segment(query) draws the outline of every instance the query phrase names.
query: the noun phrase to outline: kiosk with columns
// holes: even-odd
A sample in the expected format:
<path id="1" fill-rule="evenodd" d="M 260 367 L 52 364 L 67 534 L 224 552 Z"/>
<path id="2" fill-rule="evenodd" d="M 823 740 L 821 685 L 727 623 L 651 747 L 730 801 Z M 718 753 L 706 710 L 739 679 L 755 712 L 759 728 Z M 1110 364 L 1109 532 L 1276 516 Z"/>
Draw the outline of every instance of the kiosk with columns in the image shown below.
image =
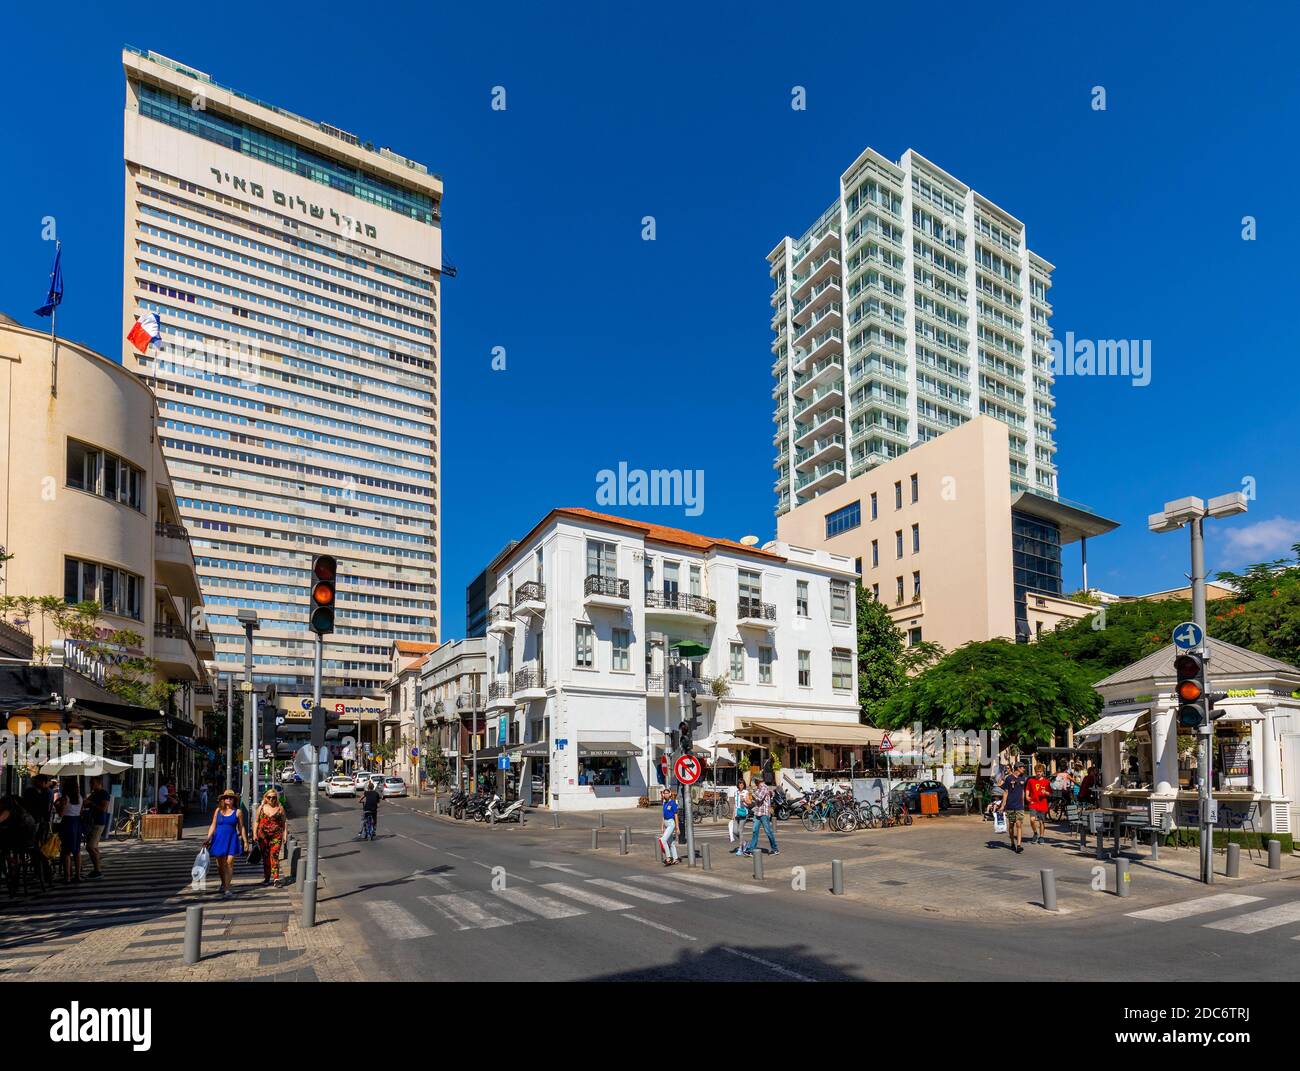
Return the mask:
<path id="1" fill-rule="evenodd" d="M 1300 796 L 1300 669 L 1285 662 L 1210 638 L 1206 670 L 1210 692 L 1227 694 L 1216 703 L 1214 729 L 1213 798 L 1218 802 L 1218 828 L 1290 835 L 1300 815 L 1292 813 Z M 1171 644 L 1098 682 L 1095 686 L 1105 703 L 1104 716 L 1075 734 L 1077 738 L 1101 742 L 1103 792 L 1109 806 L 1129 806 L 1148 801 L 1153 822 L 1159 822 L 1162 811 L 1171 811 L 1173 828 L 1197 827 L 1197 752 L 1180 744 L 1173 689 L 1175 648 Z"/>

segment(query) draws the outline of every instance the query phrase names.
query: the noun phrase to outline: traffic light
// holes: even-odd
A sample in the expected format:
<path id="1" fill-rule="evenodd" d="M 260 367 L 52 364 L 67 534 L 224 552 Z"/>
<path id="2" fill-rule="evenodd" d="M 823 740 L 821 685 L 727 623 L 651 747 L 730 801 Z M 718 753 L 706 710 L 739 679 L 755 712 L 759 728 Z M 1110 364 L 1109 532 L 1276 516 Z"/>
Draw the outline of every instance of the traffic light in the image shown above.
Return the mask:
<path id="1" fill-rule="evenodd" d="M 313 747 L 319 748 L 325 745 L 328 741 L 337 739 L 340 720 L 340 715 L 325 700 L 311 709 L 311 730 L 310 741 Z"/>
<path id="2" fill-rule="evenodd" d="M 273 704 L 262 700 L 260 706 L 261 720 L 259 730 L 259 744 L 270 747 L 273 755 L 277 736 L 277 726 L 276 722 L 277 710 Z"/>
<path id="3" fill-rule="evenodd" d="M 1209 701 L 1206 695 L 1206 685 L 1203 655 L 1193 653 L 1184 653 L 1175 658 L 1174 667 L 1176 676 L 1175 695 L 1179 702 L 1177 710 L 1177 722 L 1181 728 L 1196 729 L 1208 722 Z"/>
<path id="4" fill-rule="evenodd" d="M 337 563 L 332 555 L 320 555 L 314 558 L 312 567 L 309 614 L 309 628 L 320 635 L 333 632 L 335 619 Z"/>
<path id="5" fill-rule="evenodd" d="M 702 719 L 699 711 L 697 697 L 691 693 L 690 698 L 691 709 L 688 718 L 680 723 L 678 728 L 681 744 L 682 752 L 691 752 L 693 748 L 693 734 L 702 727 Z"/>

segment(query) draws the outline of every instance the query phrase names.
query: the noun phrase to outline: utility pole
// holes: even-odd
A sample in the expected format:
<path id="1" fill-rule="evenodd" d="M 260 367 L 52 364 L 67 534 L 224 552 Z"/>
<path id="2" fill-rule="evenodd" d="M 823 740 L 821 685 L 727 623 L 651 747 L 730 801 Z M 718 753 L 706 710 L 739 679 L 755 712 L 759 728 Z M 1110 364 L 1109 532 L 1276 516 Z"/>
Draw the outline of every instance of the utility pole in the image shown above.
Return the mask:
<path id="1" fill-rule="evenodd" d="M 313 746 L 312 764 L 309 779 L 308 844 L 303 895 L 302 922 L 304 927 L 310 928 L 315 925 L 318 874 L 319 830 L 319 784 L 321 760 L 324 744 L 319 747 Z M 323 655 L 323 638 L 320 632 L 313 632 L 314 642 L 313 689 L 313 724 L 318 717 L 317 710 L 321 703 L 321 686 Z"/>
<path id="2" fill-rule="evenodd" d="M 244 747 L 248 758 L 250 775 L 241 786 L 241 796 L 244 800 L 250 819 L 257 802 L 257 732 L 253 677 L 253 632 L 260 627 L 256 610 L 238 609 L 236 618 L 245 630 L 244 680 L 242 684 L 243 704 Z"/>
<path id="3" fill-rule="evenodd" d="M 1166 503 L 1162 511 L 1148 517 L 1148 529 L 1161 534 L 1187 525 L 1190 535 L 1191 567 L 1190 579 L 1192 598 L 1193 618 L 1203 637 L 1207 637 L 1204 544 L 1204 521 L 1206 517 L 1221 518 L 1247 512 L 1246 496 L 1239 491 L 1209 499 L 1208 504 L 1196 497 L 1188 497 Z M 1197 728 L 1200 739 L 1198 770 L 1199 838 L 1201 880 L 1206 884 L 1213 884 L 1213 834 L 1216 822 L 1216 808 L 1213 796 L 1213 724 L 1208 678 L 1203 685 L 1206 696 L 1203 706 L 1202 722 Z M 1207 639 L 1202 662 L 1210 663 L 1210 651 Z"/>
<path id="4" fill-rule="evenodd" d="M 233 788 L 233 749 L 234 675 L 232 671 L 226 675 L 227 722 L 226 745 L 226 773 L 224 788 Z"/>

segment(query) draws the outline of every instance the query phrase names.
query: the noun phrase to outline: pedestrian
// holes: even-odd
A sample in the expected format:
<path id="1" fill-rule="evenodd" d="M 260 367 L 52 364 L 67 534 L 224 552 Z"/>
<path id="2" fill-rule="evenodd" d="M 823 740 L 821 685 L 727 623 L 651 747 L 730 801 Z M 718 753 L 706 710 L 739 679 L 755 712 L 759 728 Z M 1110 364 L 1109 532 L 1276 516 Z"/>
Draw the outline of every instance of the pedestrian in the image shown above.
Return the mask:
<path id="1" fill-rule="evenodd" d="M 221 881 L 221 895 L 224 900 L 232 895 L 233 863 L 235 856 L 246 854 L 247 844 L 242 813 L 238 805 L 239 797 L 232 788 L 221 792 L 205 841 L 211 857 L 216 860 Z"/>
<path id="2" fill-rule="evenodd" d="M 1079 794 L 1081 800 L 1086 804 L 1095 804 L 1099 777 L 1095 765 L 1090 764 L 1082 781 Z"/>
<path id="3" fill-rule="evenodd" d="M 750 796 L 748 788 L 741 779 L 737 785 L 735 797 L 733 818 L 728 823 L 729 842 L 734 843 L 741 838 L 744 819 L 749 816 L 749 810 Z"/>
<path id="4" fill-rule="evenodd" d="M 83 804 L 78 778 L 70 777 L 63 780 L 56 809 L 60 817 L 60 836 L 61 846 L 60 855 L 65 883 L 81 881 L 82 813 Z"/>
<path id="5" fill-rule="evenodd" d="M 92 871 L 87 877 L 94 879 L 102 877 L 101 862 L 100 841 L 109 820 L 111 799 L 108 792 L 102 786 L 102 778 L 97 776 L 90 779 L 90 791 L 86 798 L 84 810 L 84 828 L 87 852 L 91 860 Z"/>
<path id="6" fill-rule="evenodd" d="M 157 800 L 157 813 L 161 814 L 166 813 L 168 809 L 169 791 L 168 785 L 164 782 L 159 786 Z"/>
<path id="7" fill-rule="evenodd" d="M 663 830 L 659 838 L 664 857 L 664 866 L 670 866 L 679 862 L 676 841 L 677 834 L 676 819 L 678 808 L 674 791 L 668 788 L 664 788 L 661 793 L 662 803 Z"/>
<path id="8" fill-rule="evenodd" d="M 272 884 L 277 888 L 282 885 L 280 870 L 280 855 L 286 824 L 286 814 L 275 789 L 268 789 L 258 809 L 254 823 L 253 836 L 260 846 L 264 874 L 263 885 Z"/>
<path id="9" fill-rule="evenodd" d="M 779 851 L 772 824 L 772 801 L 774 793 L 772 787 L 760 780 L 752 788 L 751 796 L 752 800 L 751 812 L 753 819 L 753 827 L 750 844 L 737 850 L 737 854 L 750 855 L 757 847 L 760 830 L 764 830 L 768 839 L 771 855 L 778 855 Z"/>
<path id="10" fill-rule="evenodd" d="M 1039 764 L 1034 767 L 1034 775 L 1026 782 L 1026 794 L 1029 810 L 1029 819 L 1033 844 L 1042 844 L 1045 833 L 1045 826 L 1052 789 L 1051 784 L 1046 775 L 1045 767 Z"/>
<path id="11" fill-rule="evenodd" d="M 1008 833 L 1013 851 L 1019 854 L 1023 852 L 1022 838 L 1027 780 L 1023 764 L 1017 763 L 1002 783 L 1003 795 L 998 808 L 1005 814 Z"/>
<path id="12" fill-rule="evenodd" d="M 206 780 L 201 785 L 199 791 L 199 802 L 201 810 L 206 812 L 209 802 L 209 786 Z"/>
<path id="13" fill-rule="evenodd" d="M 774 788 L 775 784 L 774 762 L 771 754 L 769 752 L 763 762 L 761 768 L 761 779 L 764 784 Z"/>
<path id="14" fill-rule="evenodd" d="M 36 858 L 45 884 L 52 884 L 53 874 L 51 863 L 42 850 L 51 833 L 52 813 L 53 804 L 49 776 L 44 774 L 35 774 L 19 798 L 23 808 L 35 823 L 35 842 L 37 847 Z"/>

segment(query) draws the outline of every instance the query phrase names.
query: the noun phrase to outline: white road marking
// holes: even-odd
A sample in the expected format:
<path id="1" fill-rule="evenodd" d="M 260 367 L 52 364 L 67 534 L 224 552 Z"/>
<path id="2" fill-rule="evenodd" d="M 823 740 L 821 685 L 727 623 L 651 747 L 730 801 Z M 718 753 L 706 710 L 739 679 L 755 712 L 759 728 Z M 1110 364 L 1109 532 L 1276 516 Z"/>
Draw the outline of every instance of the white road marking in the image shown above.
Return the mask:
<path id="1" fill-rule="evenodd" d="M 578 901 L 604 910 L 611 911 L 627 909 L 634 905 L 605 896 L 580 886 L 561 883 L 542 884 L 541 889 L 569 897 Z"/>
<path id="2" fill-rule="evenodd" d="M 668 896 L 638 888 L 608 879 L 591 879 L 590 884 L 598 885 L 632 897 L 659 904 L 669 904 L 681 902 L 679 898 Z"/>
<path id="3" fill-rule="evenodd" d="M 465 896 L 449 894 L 434 896 L 420 896 L 421 900 L 429 904 L 445 916 L 458 930 L 477 929 L 486 929 L 507 926 L 525 920 L 527 916 L 509 909 L 502 905 L 493 907 L 494 914 L 489 912 Z"/>
<path id="4" fill-rule="evenodd" d="M 1240 906 L 1258 901 L 1263 898 L 1241 894 L 1223 893 L 1134 912 L 1126 913 L 1130 917 L 1161 922 L 1172 921 L 1197 915 Z"/>
<path id="5" fill-rule="evenodd" d="M 629 913 L 618 916 L 629 919 L 685 940 L 693 942 L 697 940 L 695 937 L 657 922 L 638 916 Z"/>
<path id="6" fill-rule="evenodd" d="M 557 919 L 587 914 L 585 909 L 548 897 L 534 895 L 519 889 L 506 888 L 494 891 L 494 895 L 518 907 L 526 910 L 546 919 Z"/>
<path id="7" fill-rule="evenodd" d="M 367 902 L 366 908 L 373 922 L 380 927 L 390 939 L 398 941 L 416 939 L 431 936 L 434 932 L 426 927 L 411 913 L 393 901 L 385 900 Z"/>
<path id="8" fill-rule="evenodd" d="M 677 881 L 725 890 L 730 893 L 749 894 L 760 894 L 772 891 L 769 887 L 759 884 L 747 884 L 694 873 L 684 872 L 674 869 L 664 876 L 670 881 Z"/>
<path id="9" fill-rule="evenodd" d="M 730 894 L 696 886 L 693 884 L 685 888 L 677 888 L 673 890 L 699 899 L 714 899 L 725 898 Z M 630 880 L 653 885 L 658 888 L 662 889 L 669 884 L 667 880 L 656 876 L 646 875 L 633 875 Z"/>
<path id="10" fill-rule="evenodd" d="M 813 982 L 812 978 L 798 973 L 781 965 L 746 952 L 728 947 L 722 947 L 723 951 L 768 968 L 782 975 L 798 981 Z"/>
<path id="11" fill-rule="evenodd" d="M 1204 928 L 1249 934 L 1300 921 L 1300 901 L 1294 901 L 1236 917 L 1205 924 Z"/>
<path id="12" fill-rule="evenodd" d="M 567 864 L 530 860 L 530 867 L 535 869 L 539 868 L 552 869 L 571 876 L 582 878 L 587 878 L 591 876 L 586 874 Z"/>
<path id="13" fill-rule="evenodd" d="M 535 884 L 534 880 L 523 877 L 520 875 L 507 872 L 507 879 L 521 881 L 530 884 Z M 474 860 L 474 864 L 490 871 L 495 870 L 496 867 Z"/>
<path id="14" fill-rule="evenodd" d="M 416 872 L 412 877 L 422 880 L 428 881 L 442 888 L 450 890 L 454 889 L 455 885 L 447 878 L 441 875 Z"/>

